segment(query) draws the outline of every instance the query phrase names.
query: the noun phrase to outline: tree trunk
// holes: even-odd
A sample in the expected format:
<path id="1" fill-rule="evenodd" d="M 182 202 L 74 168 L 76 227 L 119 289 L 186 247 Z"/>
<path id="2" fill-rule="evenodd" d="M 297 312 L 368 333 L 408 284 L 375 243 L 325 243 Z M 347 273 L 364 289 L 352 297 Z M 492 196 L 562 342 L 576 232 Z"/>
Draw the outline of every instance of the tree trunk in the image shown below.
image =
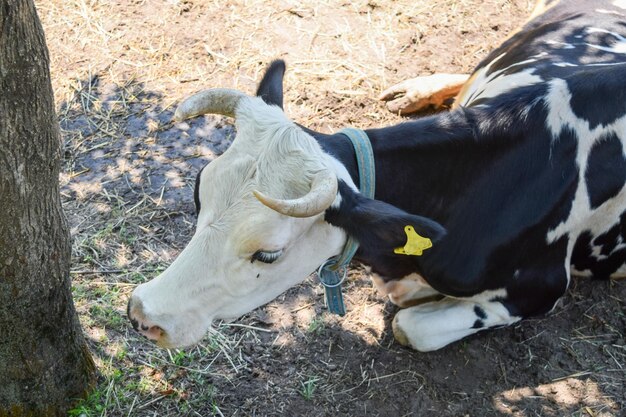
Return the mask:
<path id="1" fill-rule="evenodd" d="M 61 208 L 58 178 L 60 167 L 60 136 L 49 73 L 49 59 L 42 28 L 32 0 L 0 0 L 0 416 L 64 416 L 72 401 L 85 395 L 95 380 L 95 366 L 85 343 L 72 301 L 69 274 L 70 242 L 67 224 Z"/>

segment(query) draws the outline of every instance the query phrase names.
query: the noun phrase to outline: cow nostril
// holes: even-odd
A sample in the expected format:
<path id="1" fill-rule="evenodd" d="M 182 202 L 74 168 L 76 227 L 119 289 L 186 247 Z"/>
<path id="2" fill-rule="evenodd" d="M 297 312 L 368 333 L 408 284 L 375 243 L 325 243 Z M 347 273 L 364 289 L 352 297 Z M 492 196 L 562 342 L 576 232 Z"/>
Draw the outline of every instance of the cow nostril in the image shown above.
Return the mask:
<path id="1" fill-rule="evenodd" d="M 127 315 L 132 325 L 135 330 L 149 339 L 155 341 L 157 341 L 162 338 L 163 334 L 165 333 L 161 327 L 157 325 L 153 325 L 145 316 L 143 310 L 143 304 L 138 300 L 131 297 L 127 306 Z"/>
<path id="2" fill-rule="evenodd" d="M 127 305 L 127 316 L 135 330 L 139 330 L 139 325 L 143 320 L 143 310 L 141 302 L 135 302 L 132 296 Z"/>
<path id="3" fill-rule="evenodd" d="M 162 328 L 158 326 L 155 325 L 150 327 L 142 325 L 141 327 L 141 331 L 140 332 L 149 339 L 155 341 L 157 341 L 163 336 L 164 332 Z"/>
<path id="4" fill-rule="evenodd" d="M 139 323 L 136 319 L 130 318 L 130 321 L 134 330 L 137 331 L 139 331 Z"/>

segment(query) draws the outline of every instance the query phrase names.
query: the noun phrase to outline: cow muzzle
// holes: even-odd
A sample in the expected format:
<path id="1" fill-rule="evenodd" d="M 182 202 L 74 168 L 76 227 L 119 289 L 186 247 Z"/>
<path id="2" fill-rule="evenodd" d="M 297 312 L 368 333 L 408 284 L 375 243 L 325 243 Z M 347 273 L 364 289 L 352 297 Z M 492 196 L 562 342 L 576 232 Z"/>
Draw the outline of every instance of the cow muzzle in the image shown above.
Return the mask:
<path id="1" fill-rule="evenodd" d="M 134 329 L 144 336 L 160 345 L 166 337 L 165 332 L 162 327 L 148 319 L 145 315 L 143 309 L 143 305 L 141 301 L 131 297 L 127 307 L 127 315 Z"/>

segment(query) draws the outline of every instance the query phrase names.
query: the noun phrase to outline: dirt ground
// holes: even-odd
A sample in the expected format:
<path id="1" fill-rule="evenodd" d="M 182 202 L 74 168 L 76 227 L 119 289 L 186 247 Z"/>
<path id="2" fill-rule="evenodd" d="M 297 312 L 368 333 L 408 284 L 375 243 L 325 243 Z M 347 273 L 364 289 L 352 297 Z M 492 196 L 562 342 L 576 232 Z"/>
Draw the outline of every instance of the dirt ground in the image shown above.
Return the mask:
<path id="1" fill-rule="evenodd" d="M 154 277 L 171 263 L 193 234 L 195 218 L 191 188 L 198 169 L 226 150 L 235 135 L 230 118 L 207 117 L 176 125 L 169 122 L 176 102 L 205 87 L 234 87 L 252 94 L 266 64 L 280 56 L 289 64 L 285 82 L 285 111 L 297 122 L 328 133 L 346 126 L 373 127 L 399 122 L 376 97 L 385 88 L 406 78 L 438 72 L 467 73 L 530 13 L 532 0 L 347 1 L 325 0 L 286 1 L 134 0 L 37 0 L 50 52 L 52 77 L 63 136 L 65 163 L 61 178 L 62 194 L 74 241 L 72 274 L 75 300 L 100 373 L 97 391 L 71 411 L 71 415 L 102 416 L 617 416 L 626 414 L 626 283 L 576 280 L 554 313 L 504 329 L 485 332 L 428 355 L 407 350 L 394 342 L 389 325 L 396 308 L 377 294 L 363 268 L 354 264 L 345 292 L 348 314 L 342 319 L 325 312 L 322 291 L 313 278 L 234 323 L 221 325 L 197 347 L 183 351 L 158 349 L 137 335 L 126 322 L 125 305 L 133 286 Z"/>

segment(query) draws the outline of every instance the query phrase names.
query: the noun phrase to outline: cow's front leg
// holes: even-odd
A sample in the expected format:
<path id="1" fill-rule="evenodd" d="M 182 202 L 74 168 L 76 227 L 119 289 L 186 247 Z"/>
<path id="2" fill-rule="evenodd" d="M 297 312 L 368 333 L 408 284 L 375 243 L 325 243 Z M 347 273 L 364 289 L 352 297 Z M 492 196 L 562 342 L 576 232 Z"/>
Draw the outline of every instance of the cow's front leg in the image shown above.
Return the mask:
<path id="1" fill-rule="evenodd" d="M 433 301 L 435 297 L 441 298 L 440 293 L 431 287 L 419 274 L 415 273 L 398 280 L 385 281 L 379 275 L 372 273 L 372 280 L 380 294 L 384 296 L 388 296 L 390 301 L 396 305 L 403 308 L 412 306 L 429 301 Z"/>
<path id="2" fill-rule="evenodd" d="M 392 113 L 408 114 L 426 110 L 430 107 L 436 109 L 440 109 L 445 106 L 450 106 L 466 81 L 468 80 L 469 76 L 464 74 L 434 74 L 434 75 L 418 77 L 404 81 L 389 88 L 382 93 L 379 98 L 384 101 L 387 101 L 387 107 Z"/>
<path id="3" fill-rule="evenodd" d="M 519 321 L 521 317 L 512 316 L 507 308 L 498 301 L 476 301 L 476 299 L 456 299 L 447 297 L 439 301 L 426 303 L 401 310 L 396 314 L 392 325 L 395 338 L 401 344 L 423 352 L 436 350 L 486 328 L 511 324 Z"/>

